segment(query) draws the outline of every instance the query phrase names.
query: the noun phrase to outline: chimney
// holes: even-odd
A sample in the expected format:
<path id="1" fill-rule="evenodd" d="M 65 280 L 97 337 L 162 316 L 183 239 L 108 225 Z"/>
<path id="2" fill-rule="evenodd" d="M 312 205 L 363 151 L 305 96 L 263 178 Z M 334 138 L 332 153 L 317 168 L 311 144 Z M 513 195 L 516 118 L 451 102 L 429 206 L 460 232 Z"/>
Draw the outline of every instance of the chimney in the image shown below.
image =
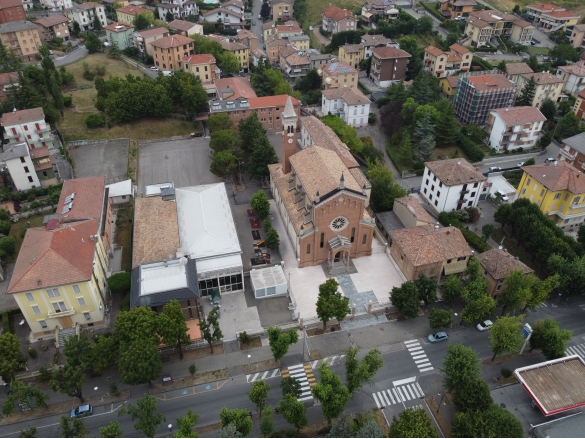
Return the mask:
<path id="1" fill-rule="evenodd" d="M 317 204 L 320 202 L 320 195 L 319 191 L 317 191 L 315 197 L 314 203 Z"/>

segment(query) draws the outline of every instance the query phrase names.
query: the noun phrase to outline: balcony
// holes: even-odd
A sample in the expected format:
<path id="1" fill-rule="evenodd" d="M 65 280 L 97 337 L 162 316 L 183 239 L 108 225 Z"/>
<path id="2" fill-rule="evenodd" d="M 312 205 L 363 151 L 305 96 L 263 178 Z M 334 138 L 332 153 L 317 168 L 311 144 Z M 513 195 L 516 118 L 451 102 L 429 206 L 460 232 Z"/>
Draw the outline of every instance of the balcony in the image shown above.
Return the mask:
<path id="1" fill-rule="evenodd" d="M 58 311 L 49 312 L 47 315 L 48 318 L 58 318 L 68 316 L 75 314 L 75 310 L 73 309 L 64 311 L 56 312 Z"/>
<path id="2" fill-rule="evenodd" d="M 567 151 L 563 149 L 560 149 L 560 153 L 567 158 L 572 161 L 574 161 L 576 157 L 576 155 L 572 155 Z"/>
<path id="3" fill-rule="evenodd" d="M 468 189 L 464 189 L 460 191 L 460 193 L 462 196 L 470 192 L 470 190 Z"/>

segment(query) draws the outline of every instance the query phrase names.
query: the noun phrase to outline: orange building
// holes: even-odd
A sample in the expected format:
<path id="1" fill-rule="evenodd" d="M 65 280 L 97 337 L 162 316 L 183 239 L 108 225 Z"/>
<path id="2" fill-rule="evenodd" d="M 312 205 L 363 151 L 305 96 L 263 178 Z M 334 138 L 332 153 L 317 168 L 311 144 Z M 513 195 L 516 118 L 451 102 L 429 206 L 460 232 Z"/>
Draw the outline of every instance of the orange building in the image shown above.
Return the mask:
<path id="1" fill-rule="evenodd" d="M 27 19 L 23 5 L 20 0 L 0 0 L 0 24 L 5 23 L 19 21 L 26 21 Z"/>
<path id="2" fill-rule="evenodd" d="M 150 43 L 153 48 L 153 55 L 155 66 L 156 66 L 163 71 L 173 71 L 181 68 L 181 62 L 184 58 L 194 54 L 194 41 L 190 38 L 180 35 L 169 35 L 169 36 L 156 40 Z"/>

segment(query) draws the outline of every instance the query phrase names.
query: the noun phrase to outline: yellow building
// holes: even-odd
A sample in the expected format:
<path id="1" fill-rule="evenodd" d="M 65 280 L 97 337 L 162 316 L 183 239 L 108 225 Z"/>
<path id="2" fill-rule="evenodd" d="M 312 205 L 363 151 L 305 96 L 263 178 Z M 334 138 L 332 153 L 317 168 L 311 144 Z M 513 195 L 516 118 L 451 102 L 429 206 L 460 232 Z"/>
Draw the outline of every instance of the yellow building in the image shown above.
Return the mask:
<path id="1" fill-rule="evenodd" d="M 153 55 L 155 66 L 164 71 L 173 71 L 179 69 L 181 61 L 190 55 L 194 55 L 194 40 L 190 38 L 180 35 L 170 35 L 157 40 L 150 43 L 153 49 Z"/>
<path id="2" fill-rule="evenodd" d="M 577 14 L 569 12 L 564 8 L 546 2 L 545 4 L 529 5 L 526 8 L 529 16 L 533 21 L 544 29 L 550 31 L 565 30 L 577 24 L 579 20 L 580 16 Z"/>
<path id="3" fill-rule="evenodd" d="M 241 70 L 247 71 L 249 64 L 249 47 L 241 43 L 225 41 L 221 43 L 223 49 L 232 53 L 237 57 L 240 62 L 240 66 Z"/>
<path id="4" fill-rule="evenodd" d="M 154 13 L 152 10 L 130 5 L 116 10 L 117 20 L 123 22 L 132 24 L 137 15 L 144 15 L 148 17 L 151 21 L 154 20 Z"/>
<path id="5" fill-rule="evenodd" d="M 349 88 L 354 87 L 358 88 L 358 71 L 351 66 L 344 62 L 332 62 L 334 63 L 329 63 L 323 66 L 321 70 L 322 80 L 322 89 L 325 90 L 333 88 L 344 87 Z"/>
<path id="6" fill-rule="evenodd" d="M 33 23 L 29 21 L 16 21 L 0 24 L 0 40 L 7 52 L 12 52 L 23 61 L 36 61 L 36 57 L 39 53 L 39 48 L 42 44 L 37 26 Z"/>
<path id="7" fill-rule="evenodd" d="M 281 21 L 285 21 L 289 19 L 293 16 L 293 0 L 272 0 L 272 19 L 275 21 L 279 20 Z"/>
<path id="8" fill-rule="evenodd" d="M 536 88 L 533 100 L 530 105 L 534 107 L 539 107 L 545 100 L 550 99 L 557 104 L 560 100 L 565 81 L 564 79 L 551 74 L 547 72 L 542 72 L 538 73 L 530 73 L 519 75 L 518 82 L 517 93 L 519 95 L 526 84 L 532 76 L 536 84 Z"/>
<path id="9" fill-rule="evenodd" d="M 439 85 L 443 94 L 447 96 L 451 100 L 455 94 L 457 85 L 458 76 L 448 76 L 439 80 Z"/>
<path id="10" fill-rule="evenodd" d="M 563 161 L 534 165 L 522 167 L 524 172 L 517 190 L 521 198 L 526 198 L 537 205 L 542 212 L 563 229 L 576 227 L 585 220 L 585 177 L 579 170 Z"/>
<path id="11" fill-rule="evenodd" d="M 35 339 L 59 339 L 59 334 L 73 334 L 80 329 L 103 324 L 107 297 L 106 289 L 110 244 L 111 207 L 105 196 L 105 176 L 69 180 L 64 182 L 57 210 L 58 219 L 51 219 L 45 226 L 28 228 L 22 244 L 6 294 L 13 295 Z"/>
<path id="12" fill-rule="evenodd" d="M 338 60 L 347 63 L 358 70 L 360 61 L 364 59 L 364 46 L 361 44 L 348 44 L 339 47 Z"/>
<path id="13" fill-rule="evenodd" d="M 513 42 L 526 45 L 530 44 L 535 29 L 534 25 L 523 20 L 513 15 L 500 12 L 496 10 L 484 10 L 480 11 L 472 11 L 466 19 L 465 33 L 471 40 L 472 47 L 480 47 L 488 44 L 492 36 L 505 38 L 507 37 Z"/>
<path id="14" fill-rule="evenodd" d="M 198 54 L 196 55 L 191 55 L 183 59 L 180 63 L 180 65 L 184 71 L 188 72 L 200 78 L 201 82 L 204 84 L 208 84 L 219 78 L 220 74 L 220 70 L 216 65 L 216 60 L 211 54 Z"/>

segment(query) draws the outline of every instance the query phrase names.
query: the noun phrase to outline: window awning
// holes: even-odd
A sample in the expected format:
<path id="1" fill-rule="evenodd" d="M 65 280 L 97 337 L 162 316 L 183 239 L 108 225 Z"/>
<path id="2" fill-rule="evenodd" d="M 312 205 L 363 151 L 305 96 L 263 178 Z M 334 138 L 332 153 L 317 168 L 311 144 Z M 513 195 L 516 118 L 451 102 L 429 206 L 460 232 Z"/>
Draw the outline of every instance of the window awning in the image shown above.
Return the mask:
<path id="1" fill-rule="evenodd" d="M 458 261 L 447 264 L 444 265 L 444 271 L 445 275 L 449 275 L 458 273 L 462 273 L 466 269 L 467 265 L 467 260 L 462 260 L 464 261 Z"/>

